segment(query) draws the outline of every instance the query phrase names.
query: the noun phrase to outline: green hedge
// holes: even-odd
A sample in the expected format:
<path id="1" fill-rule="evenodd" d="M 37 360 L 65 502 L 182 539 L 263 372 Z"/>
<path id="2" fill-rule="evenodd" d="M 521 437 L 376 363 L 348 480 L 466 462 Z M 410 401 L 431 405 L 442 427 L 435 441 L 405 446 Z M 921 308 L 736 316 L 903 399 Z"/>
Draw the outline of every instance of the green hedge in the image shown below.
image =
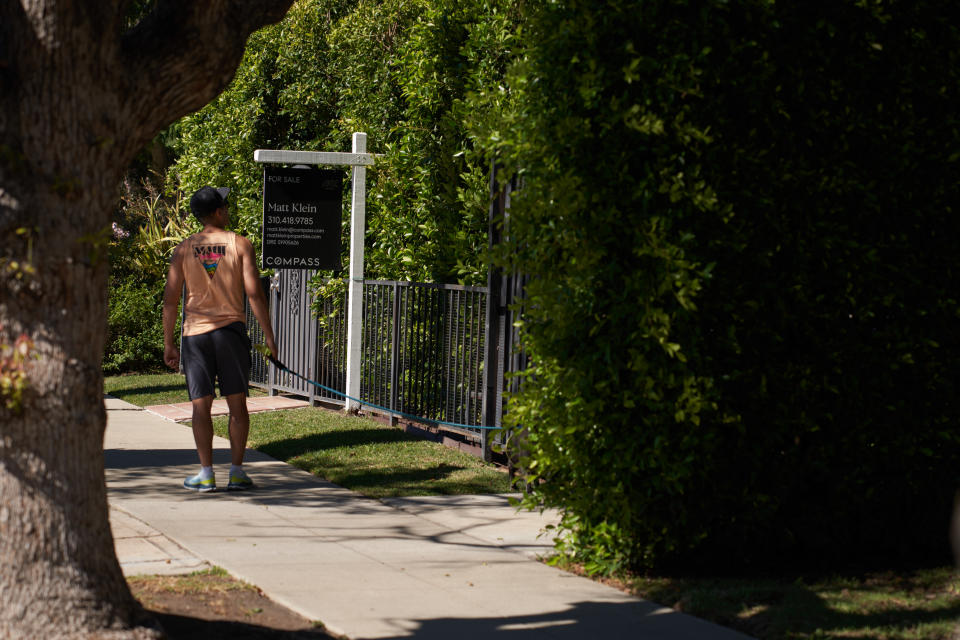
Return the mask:
<path id="1" fill-rule="evenodd" d="M 231 185 L 238 214 L 234 225 L 258 246 L 262 212 L 261 193 L 262 167 L 252 160 L 255 148 L 350 151 L 352 132 L 368 133 L 368 151 L 382 155 L 368 174 L 366 270 L 367 277 L 434 282 L 485 284 L 487 267 L 482 257 L 487 245 L 487 158 L 475 153 L 464 122 L 471 109 L 470 95 L 481 87 L 498 82 L 511 56 L 506 44 L 514 24 L 493 9 L 504 1 L 390 0 L 375 3 L 344 0 L 300 0 L 282 22 L 253 34 L 234 81 L 221 96 L 174 127 L 178 157 L 171 172 L 174 186 L 188 193 L 204 184 Z M 343 208 L 343 239 L 349 237 L 349 191 Z M 348 259 L 345 239 L 341 262 L 346 270 Z"/>
<path id="2" fill-rule="evenodd" d="M 103 372 L 107 375 L 132 371 L 152 371 L 163 366 L 162 283 L 150 285 L 127 281 L 114 283 L 109 294 L 107 347 L 103 362 Z"/>
<path id="3" fill-rule="evenodd" d="M 952 228 L 958 194 L 960 36 L 946 2 L 582 1 L 524 5 L 525 51 L 509 75 L 505 117 L 477 124 L 487 148 L 523 176 L 499 262 L 531 275 L 522 327 L 531 364 L 522 392 L 510 402 L 511 420 L 524 428 L 525 476 L 536 488 L 528 502 L 563 506 L 570 551 L 596 572 L 624 567 L 727 568 L 947 561 L 947 520 L 960 473 L 960 432 L 957 428 L 958 283 Z"/>

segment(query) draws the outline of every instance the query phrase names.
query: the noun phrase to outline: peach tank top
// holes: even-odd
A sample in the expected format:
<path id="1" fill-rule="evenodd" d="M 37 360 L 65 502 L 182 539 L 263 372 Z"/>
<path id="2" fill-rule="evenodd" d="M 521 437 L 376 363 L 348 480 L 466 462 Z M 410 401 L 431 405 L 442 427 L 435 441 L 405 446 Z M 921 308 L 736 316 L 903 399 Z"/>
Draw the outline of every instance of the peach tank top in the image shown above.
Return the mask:
<path id="1" fill-rule="evenodd" d="M 184 240 L 186 252 L 183 259 L 183 267 L 186 289 L 184 306 L 185 312 L 183 335 L 198 335 L 237 322 L 245 322 L 244 289 L 240 261 L 236 246 L 236 234 L 228 231 L 203 234 L 197 233 Z"/>

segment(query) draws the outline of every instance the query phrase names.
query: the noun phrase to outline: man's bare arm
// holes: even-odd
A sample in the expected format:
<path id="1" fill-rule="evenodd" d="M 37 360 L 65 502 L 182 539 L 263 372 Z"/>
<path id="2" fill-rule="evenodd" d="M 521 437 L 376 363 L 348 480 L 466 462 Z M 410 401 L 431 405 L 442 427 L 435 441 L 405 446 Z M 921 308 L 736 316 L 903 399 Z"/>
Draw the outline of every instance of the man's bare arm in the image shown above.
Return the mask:
<path id="1" fill-rule="evenodd" d="M 267 301 L 260 283 L 260 275 L 256 263 L 256 259 L 251 242 L 239 235 L 237 241 L 238 253 L 241 259 L 244 288 L 252 310 L 263 332 L 265 343 L 274 357 L 279 356 L 270 319 Z"/>
<path id="2" fill-rule="evenodd" d="M 184 280 L 182 265 L 183 261 L 183 245 L 179 245 L 174 251 L 168 271 L 164 293 L 162 318 L 164 338 L 164 362 L 172 369 L 179 370 L 180 353 L 175 340 L 175 331 L 178 312 L 178 307 L 181 297 Z"/>

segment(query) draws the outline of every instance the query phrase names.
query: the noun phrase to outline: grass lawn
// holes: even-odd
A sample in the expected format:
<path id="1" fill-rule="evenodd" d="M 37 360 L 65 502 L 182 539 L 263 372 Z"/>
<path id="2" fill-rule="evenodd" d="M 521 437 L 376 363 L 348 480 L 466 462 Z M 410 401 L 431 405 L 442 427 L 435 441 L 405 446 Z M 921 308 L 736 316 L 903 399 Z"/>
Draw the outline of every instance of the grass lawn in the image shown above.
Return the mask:
<path id="1" fill-rule="evenodd" d="M 364 418 L 349 416 L 318 408 L 305 408 L 285 411 L 251 414 L 250 447 L 348 488 L 373 498 L 420 495 L 505 493 L 511 490 L 509 479 L 505 472 L 471 455 L 409 435 L 399 429 Z M 227 438 L 227 418 L 214 418 L 214 430 L 219 435 Z"/>
<path id="2" fill-rule="evenodd" d="M 639 596 L 746 633 L 762 640 L 824 640 L 830 638 L 843 638 L 897 640 L 960 640 L 960 573 L 950 567 L 902 573 L 883 572 L 857 576 L 839 576 L 809 580 L 773 578 L 741 579 L 716 578 L 702 579 L 674 579 L 643 577 L 627 578 L 619 585 Z"/>
<path id="3" fill-rule="evenodd" d="M 105 393 L 141 407 L 161 404 L 189 402 L 184 375 L 175 373 L 163 373 L 159 374 L 125 375 L 106 377 L 104 383 Z"/>

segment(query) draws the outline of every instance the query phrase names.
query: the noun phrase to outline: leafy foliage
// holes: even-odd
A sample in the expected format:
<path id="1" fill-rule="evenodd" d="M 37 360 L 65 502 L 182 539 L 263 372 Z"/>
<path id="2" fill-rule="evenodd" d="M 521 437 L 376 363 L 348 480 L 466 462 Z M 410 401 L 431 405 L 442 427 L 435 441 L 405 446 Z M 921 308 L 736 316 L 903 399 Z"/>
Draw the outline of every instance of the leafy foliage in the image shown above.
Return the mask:
<path id="1" fill-rule="evenodd" d="M 521 178 L 499 262 L 530 275 L 521 325 L 531 362 L 522 390 L 509 405 L 526 478 L 535 489 L 526 502 L 564 506 L 568 549 L 594 572 L 622 567 L 733 565 L 736 569 L 778 561 L 832 563 L 946 556 L 946 528 L 960 459 L 953 392 L 957 381 L 956 268 L 946 233 L 959 193 L 951 173 L 957 162 L 957 33 L 940 2 L 840 2 L 814 7 L 759 1 L 706 3 L 621 1 L 524 4 L 525 49 L 503 89 L 480 97 L 501 102 L 501 117 L 473 123 L 485 147 Z"/>
<path id="2" fill-rule="evenodd" d="M 185 238 L 199 229 L 199 224 L 185 209 L 185 204 L 179 194 L 171 198 L 164 198 L 151 180 L 144 180 L 140 186 L 134 186 L 129 180 L 125 183 L 121 205 L 113 225 L 109 251 L 111 259 L 107 343 L 103 364 L 104 370 L 107 374 L 131 371 L 147 371 L 161 366 L 163 351 L 162 300 L 167 269 L 174 249 Z"/>
<path id="3" fill-rule="evenodd" d="M 0 324 L 0 402 L 4 408 L 17 412 L 22 410 L 23 395 L 30 383 L 26 370 L 26 364 L 29 359 L 38 357 L 34 350 L 34 343 L 27 334 L 22 332 L 11 342 L 6 328 Z M 0 271 L 14 283 L 17 288 L 29 286 L 36 273 L 34 264 L 33 247 L 35 229 L 21 227 L 13 231 L 23 245 L 24 252 L 19 260 L 6 256 L 0 257 Z"/>
<path id="4" fill-rule="evenodd" d="M 25 368 L 28 359 L 37 355 L 33 353 L 34 343 L 26 334 L 21 334 L 9 345 L 2 326 L 0 326 L 0 401 L 7 410 L 21 411 L 23 394 L 29 385 L 29 381 Z"/>
<path id="5" fill-rule="evenodd" d="M 144 284 L 128 281 L 121 281 L 113 285 L 110 292 L 108 307 L 108 342 L 103 364 L 104 373 L 111 374 L 130 371 L 149 371 L 159 368 L 162 363 L 163 349 L 162 306 L 163 284 Z"/>
<path id="6" fill-rule="evenodd" d="M 233 84 L 215 102 L 176 125 L 178 157 L 172 175 L 185 193 L 207 184 L 231 186 L 238 208 L 237 229 L 259 244 L 261 169 L 252 159 L 255 148 L 349 151 L 352 132 L 366 131 L 369 151 L 382 154 L 368 180 L 366 270 L 367 277 L 475 284 L 485 283 L 486 269 L 482 256 L 487 242 L 487 159 L 473 152 L 473 144 L 463 123 L 473 105 L 468 99 L 471 93 L 501 77 L 509 57 L 508 43 L 511 25 L 501 19 L 488 20 L 496 2 L 415 1 L 353 2 L 346 0 L 306 0 L 298 3 L 283 22 L 254 34 Z M 345 203 L 343 235 L 349 234 L 348 207 Z"/>
<path id="7" fill-rule="evenodd" d="M 235 214 L 233 225 L 237 232 L 247 236 L 259 246 L 259 228 L 262 211 L 261 196 L 262 168 L 254 162 L 253 153 L 258 148 L 294 148 L 302 150 L 344 150 L 340 139 L 336 140 L 336 149 L 327 149 L 335 119 L 327 75 L 325 35 L 343 2 L 297 3 L 284 21 L 253 34 L 248 41 L 246 52 L 230 87 L 200 111 L 179 121 L 173 128 L 172 145 L 178 156 L 169 175 L 171 188 L 190 193 L 207 184 L 230 187 Z M 309 121 L 302 123 L 295 122 L 288 109 L 301 114 L 309 114 Z"/>

